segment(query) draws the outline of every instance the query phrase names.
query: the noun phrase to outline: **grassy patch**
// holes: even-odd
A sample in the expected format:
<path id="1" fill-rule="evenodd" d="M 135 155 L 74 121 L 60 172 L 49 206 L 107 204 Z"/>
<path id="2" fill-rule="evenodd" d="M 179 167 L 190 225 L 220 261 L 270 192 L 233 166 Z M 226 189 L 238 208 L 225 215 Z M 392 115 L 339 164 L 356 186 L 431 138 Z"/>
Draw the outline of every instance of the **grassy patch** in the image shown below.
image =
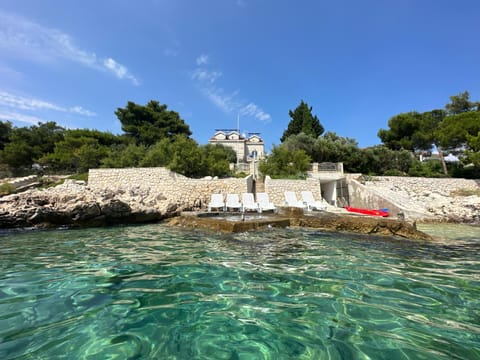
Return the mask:
<path id="1" fill-rule="evenodd" d="M 238 178 L 244 178 L 248 176 L 250 174 L 248 174 L 244 172 L 236 172 L 238 173 L 234 173 L 233 176 L 233 177 Z"/>
<path id="2" fill-rule="evenodd" d="M 16 187 L 9 183 L 4 183 L 0 185 L 0 196 L 2 196 L 14 193 L 16 191 Z"/>
<path id="3" fill-rule="evenodd" d="M 294 180 L 306 180 L 308 176 L 306 175 L 308 174 L 298 174 L 294 175 L 271 175 L 269 176 L 273 179 L 277 179 Z"/>
<path id="4" fill-rule="evenodd" d="M 68 179 L 81 180 L 88 182 L 88 172 L 84 172 L 86 173 L 81 173 L 72 175 L 68 177 Z"/>
<path id="5" fill-rule="evenodd" d="M 54 180 L 50 178 L 46 177 L 42 177 L 40 180 L 40 184 L 39 188 L 41 189 L 45 189 L 57 186 L 58 185 L 63 184 L 64 180 L 63 179 L 59 180 Z"/>
<path id="6" fill-rule="evenodd" d="M 463 197 L 477 195 L 475 196 L 480 196 L 480 189 L 470 189 L 464 188 L 462 189 L 457 189 L 451 192 L 450 195 L 452 196 Z"/>

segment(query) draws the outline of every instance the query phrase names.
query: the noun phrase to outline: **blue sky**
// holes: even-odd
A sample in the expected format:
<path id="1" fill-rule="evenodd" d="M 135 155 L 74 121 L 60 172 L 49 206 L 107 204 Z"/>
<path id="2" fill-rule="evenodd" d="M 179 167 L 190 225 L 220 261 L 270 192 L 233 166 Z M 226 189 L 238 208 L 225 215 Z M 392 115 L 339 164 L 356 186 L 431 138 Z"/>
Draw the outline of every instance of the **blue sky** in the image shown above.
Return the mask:
<path id="1" fill-rule="evenodd" d="M 269 150 L 272 144 L 277 144 L 289 121 L 288 111 L 295 108 L 302 99 L 310 105 L 327 131 L 354 138 L 364 147 L 381 143 L 376 134 L 380 128 L 386 128 L 389 118 L 401 112 L 430 110 L 444 107 L 451 96 L 468 89 L 472 100 L 480 100 L 480 0 L 343 0 L 331 1 L 309 0 L 146 0 L 138 1 L 114 0 L 22 0 L 4 1 L 0 2 L 0 121 L 10 120 L 17 126 L 28 126 L 39 121 L 52 121 L 69 128 L 92 128 L 120 134 L 121 126 L 113 111 L 131 101 L 142 104 L 154 99 L 176 111 L 189 124 L 195 139 L 204 145 L 217 128 L 236 128 L 239 117 L 241 132 L 260 132 Z"/>

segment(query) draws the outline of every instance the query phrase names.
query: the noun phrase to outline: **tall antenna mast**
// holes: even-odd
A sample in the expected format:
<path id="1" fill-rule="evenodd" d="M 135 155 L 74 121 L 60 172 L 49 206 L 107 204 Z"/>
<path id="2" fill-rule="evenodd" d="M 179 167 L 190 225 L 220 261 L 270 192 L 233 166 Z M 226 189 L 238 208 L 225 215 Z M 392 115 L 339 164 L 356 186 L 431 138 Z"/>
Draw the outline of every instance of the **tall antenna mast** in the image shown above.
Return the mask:
<path id="1" fill-rule="evenodd" d="M 239 118 L 239 113 L 237 113 L 237 124 L 238 138 L 238 142 L 236 147 L 239 146 L 240 146 L 240 135 Z M 237 151 L 237 169 L 238 171 L 239 161 L 239 151 Z"/>

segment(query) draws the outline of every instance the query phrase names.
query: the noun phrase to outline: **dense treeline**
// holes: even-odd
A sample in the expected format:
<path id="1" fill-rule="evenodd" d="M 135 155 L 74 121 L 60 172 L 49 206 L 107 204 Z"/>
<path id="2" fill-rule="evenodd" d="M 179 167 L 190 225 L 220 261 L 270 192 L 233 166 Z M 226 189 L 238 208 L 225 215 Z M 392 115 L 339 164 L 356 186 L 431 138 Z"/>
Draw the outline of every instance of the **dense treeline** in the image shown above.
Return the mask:
<path id="1" fill-rule="evenodd" d="M 361 149 L 355 139 L 340 136 L 324 129 L 317 116 L 312 114 L 312 109 L 303 100 L 296 109 L 289 111 L 290 121 L 282 136 L 280 145 L 272 147 L 269 157 L 260 163 L 260 172 L 279 177 L 304 175 L 311 162 L 343 162 L 345 172 L 378 175 L 443 176 L 480 177 L 480 102 L 470 102 L 468 91 L 452 97 L 445 108 L 422 113 L 414 111 L 393 116 L 388 122 L 388 129 L 379 129 L 378 135 L 383 144 Z M 66 129 L 53 122 L 42 123 L 28 127 L 15 127 L 9 122 L 0 122 L 0 172 L 7 175 L 22 175 L 37 171 L 53 173 L 78 173 L 99 167 L 140 167 L 164 166 L 189 177 L 216 176 L 232 175 L 229 164 L 236 162 L 236 154 L 231 148 L 218 145 L 200 145 L 192 139 L 190 128 L 178 114 L 154 100 L 143 106 L 129 101 L 125 108 L 118 108 L 115 112 L 121 124 L 123 133 L 119 135 L 96 130 L 82 129 Z M 421 152 L 430 152 L 435 147 L 440 155 L 440 161 L 420 162 L 417 155 Z M 454 153 L 461 159 L 461 163 L 446 163 L 442 154 Z"/>
<path id="2" fill-rule="evenodd" d="M 34 170 L 52 173 L 75 173 L 86 172 L 89 168 L 106 167 L 166 166 L 172 170 L 190 177 L 213 176 L 230 176 L 230 163 L 236 162 L 236 153 L 230 148 L 219 145 L 200 145 L 190 138 L 191 132 L 188 125 L 181 119 L 178 113 L 168 110 L 166 105 L 161 105 L 154 100 L 144 106 L 129 102 L 125 108 L 120 108 L 115 112 L 122 125 L 123 134 L 115 135 L 111 133 L 85 129 L 65 129 L 52 122 L 42 123 L 28 127 L 14 127 L 8 122 L 0 122 L 0 162 L 3 172 L 10 175 L 21 175 L 30 173 Z"/>
<path id="3" fill-rule="evenodd" d="M 332 132 L 325 132 L 316 115 L 312 115 L 312 108 L 302 101 L 296 109 L 289 111 L 291 120 L 281 139 L 281 144 L 274 147 L 269 157 L 259 165 L 261 172 L 279 177 L 292 176 L 302 176 L 306 171 L 310 162 L 343 162 L 345 171 L 352 173 L 361 173 L 375 175 L 401 175 L 434 177 L 448 176 L 480 178 L 480 103 L 469 101 L 469 93 L 466 91 L 458 95 L 450 97 L 450 102 L 442 109 L 436 109 L 425 113 L 411 112 L 399 114 L 391 118 L 388 122 L 389 129 L 380 129 L 378 135 L 384 144 L 363 149 L 359 148 L 355 139 L 342 137 Z M 433 148 L 439 153 L 439 161 L 419 161 L 419 154 L 431 155 Z M 462 162 L 448 163 L 444 161 L 444 153 L 454 153 Z"/>

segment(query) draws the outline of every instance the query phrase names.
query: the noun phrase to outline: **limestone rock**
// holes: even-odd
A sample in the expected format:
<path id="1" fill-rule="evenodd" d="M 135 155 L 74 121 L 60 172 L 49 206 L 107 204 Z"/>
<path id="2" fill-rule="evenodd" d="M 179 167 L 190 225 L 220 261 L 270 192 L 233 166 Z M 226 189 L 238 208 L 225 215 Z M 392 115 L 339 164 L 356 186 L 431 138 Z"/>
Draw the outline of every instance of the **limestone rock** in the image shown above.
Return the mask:
<path id="1" fill-rule="evenodd" d="M 381 196 L 385 199 L 405 209 L 405 212 L 413 211 L 419 214 L 424 214 L 426 218 L 422 219 L 419 215 L 418 220 L 427 221 L 444 221 L 468 223 L 478 223 L 480 219 L 480 195 L 474 195 L 464 196 L 462 193 L 480 194 L 480 184 L 477 180 L 473 180 L 453 178 L 426 178 L 404 177 L 373 177 L 364 184 L 373 192 Z"/>
<path id="2" fill-rule="evenodd" d="M 122 223 L 133 223 L 150 222 L 173 216 L 183 210 L 182 206 L 167 199 L 164 195 L 150 194 L 148 189 L 134 189 L 130 191 L 94 190 L 79 181 L 67 181 L 60 185 L 52 188 L 40 190 L 29 190 L 25 192 L 0 198 L 0 228 L 34 227 L 39 228 L 65 226 L 75 227 L 80 226 L 98 226 Z"/>

